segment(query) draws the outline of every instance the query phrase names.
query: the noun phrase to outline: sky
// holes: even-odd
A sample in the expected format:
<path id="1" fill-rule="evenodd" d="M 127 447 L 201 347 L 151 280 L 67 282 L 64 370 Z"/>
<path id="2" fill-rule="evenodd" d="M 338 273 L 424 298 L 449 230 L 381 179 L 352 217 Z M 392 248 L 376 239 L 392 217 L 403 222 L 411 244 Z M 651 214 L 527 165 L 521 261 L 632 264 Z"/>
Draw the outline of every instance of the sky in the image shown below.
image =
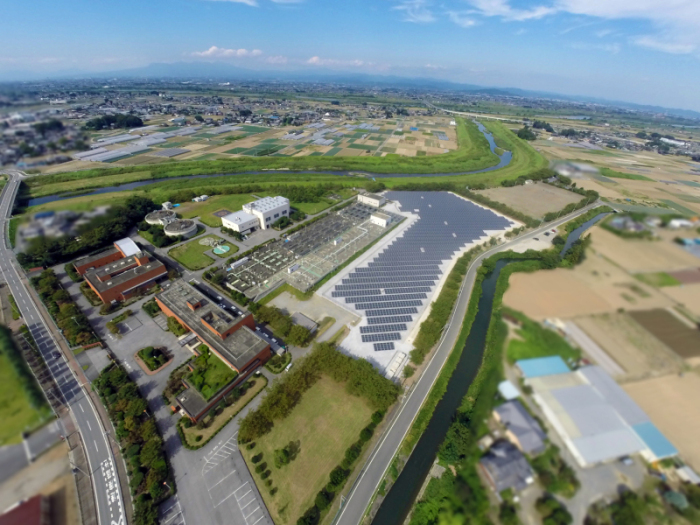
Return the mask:
<path id="1" fill-rule="evenodd" d="M 0 36 L 0 76 L 21 76 L 26 73 L 87 72 L 114 71 L 165 62 L 223 62 L 246 69 L 329 71 L 434 78 L 485 86 L 512 87 L 696 110 L 700 111 L 700 0 L 229 0 L 36 0 L 28 1 L 0 0 L 4 23 Z"/>

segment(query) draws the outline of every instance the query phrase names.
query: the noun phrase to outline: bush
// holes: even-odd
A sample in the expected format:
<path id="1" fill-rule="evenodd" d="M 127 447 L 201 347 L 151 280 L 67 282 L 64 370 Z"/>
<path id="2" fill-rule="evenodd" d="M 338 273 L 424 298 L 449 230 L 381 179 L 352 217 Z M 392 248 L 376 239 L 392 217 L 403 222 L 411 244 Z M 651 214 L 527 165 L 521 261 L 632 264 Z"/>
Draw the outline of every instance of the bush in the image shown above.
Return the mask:
<path id="1" fill-rule="evenodd" d="M 324 489 L 317 494 L 315 501 L 315 506 L 321 511 L 322 511 L 329 507 L 333 499 L 333 495 L 328 493 Z"/>
<path id="2" fill-rule="evenodd" d="M 178 337 L 186 334 L 189 330 L 182 325 L 175 317 L 168 317 L 167 324 L 168 328 L 174 335 Z"/>
<path id="3" fill-rule="evenodd" d="M 195 437 L 195 441 L 198 442 L 200 442 L 203 438 L 203 436 L 202 435 L 198 435 Z"/>
<path id="4" fill-rule="evenodd" d="M 263 454 L 262 452 L 252 457 L 252 462 L 255 464 L 259 463 L 262 459 L 263 458 Z"/>
<path id="5" fill-rule="evenodd" d="M 415 372 L 415 368 L 409 365 L 406 365 L 403 370 L 403 374 L 405 378 L 409 378 L 413 376 Z"/>

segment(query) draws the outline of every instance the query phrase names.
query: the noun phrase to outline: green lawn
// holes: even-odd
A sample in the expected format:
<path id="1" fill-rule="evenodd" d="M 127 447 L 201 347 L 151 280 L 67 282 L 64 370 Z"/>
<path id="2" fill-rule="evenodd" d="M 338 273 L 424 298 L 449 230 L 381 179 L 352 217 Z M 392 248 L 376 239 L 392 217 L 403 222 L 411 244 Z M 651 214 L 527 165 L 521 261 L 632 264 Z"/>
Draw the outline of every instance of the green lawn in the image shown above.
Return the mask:
<path id="1" fill-rule="evenodd" d="M 518 360 L 559 355 L 565 360 L 577 360 L 580 356 L 580 351 L 570 346 L 563 337 L 552 330 L 543 327 L 538 323 L 530 319 L 521 313 L 504 307 L 504 311 L 520 320 L 524 324 L 515 331 L 519 337 L 510 340 L 507 350 L 508 361 L 512 363 Z"/>
<path id="2" fill-rule="evenodd" d="M 177 208 L 177 212 L 184 218 L 189 219 L 199 216 L 199 220 L 208 226 L 213 227 L 220 227 L 222 223 L 220 218 L 213 215 L 214 212 L 225 209 L 231 212 L 239 211 L 244 204 L 254 201 L 256 199 L 250 194 L 232 194 L 230 195 L 219 195 L 213 196 L 203 202 L 198 203 L 194 202 L 186 203 Z"/>
<path id="3" fill-rule="evenodd" d="M 332 201 L 323 199 L 321 202 L 315 203 L 292 203 L 291 206 L 296 209 L 301 211 L 309 215 L 320 213 L 333 205 L 339 203 L 336 201 Z"/>
<path id="4" fill-rule="evenodd" d="M 654 273 L 644 273 L 636 274 L 635 277 L 641 281 L 649 285 L 656 287 L 678 286 L 682 283 L 670 275 L 664 272 L 656 272 Z"/>
<path id="5" fill-rule="evenodd" d="M 361 430 L 370 422 L 372 411 L 363 399 L 349 395 L 344 385 L 324 376 L 315 383 L 303 396 L 300 402 L 286 419 L 276 422 L 271 432 L 258 439 L 254 450 L 240 449 L 254 477 L 273 520 L 276 525 L 295 524 L 298 519 L 313 503 L 317 493 L 328 483 L 330 472 L 343 460 L 346 449 L 358 439 Z M 297 457 L 287 465 L 278 470 L 274 464 L 274 451 L 286 447 L 290 441 L 299 442 L 300 451 Z M 252 456 L 263 452 L 262 460 L 272 472 L 269 478 L 279 491 L 272 497 L 258 473 L 254 473 L 256 465 L 251 462 Z"/>
<path id="6" fill-rule="evenodd" d="M 601 168 L 601 174 L 606 177 L 612 178 L 627 179 L 632 180 L 649 181 L 654 182 L 654 179 L 641 175 L 637 174 L 633 174 L 621 172 L 616 171 L 609 168 Z"/>
<path id="7" fill-rule="evenodd" d="M 188 375 L 188 379 L 201 394 L 207 401 L 223 387 L 231 382 L 238 374 L 230 368 L 220 359 L 215 355 L 211 353 L 205 345 L 200 345 L 201 351 L 201 355 L 195 359 L 194 364 L 195 370 Z"/>
<path id="8" fill-rule="evenodd" d="M 0 353 L 0 419 L 2 423 L 0 427 L 0 447 L 21 442 L 21 432 L 35 428 L 46 415 L 32 408 L 27 398 L 10 362 L 4 354 Z"/>
<path id="9" fill-rule="evenodd" d="M 176 260 L 192 271 L 202 269 L 214 263 L 213 259 L 204 253 L 213 247 L 200 244 L 199 241 L 206 238 L 210 238 L 224 240 L 215 235 L 208 235 L 177 246 L 169 251 L 168 255 Z M 228 253 L 236 253 L 233 251 Z"/>

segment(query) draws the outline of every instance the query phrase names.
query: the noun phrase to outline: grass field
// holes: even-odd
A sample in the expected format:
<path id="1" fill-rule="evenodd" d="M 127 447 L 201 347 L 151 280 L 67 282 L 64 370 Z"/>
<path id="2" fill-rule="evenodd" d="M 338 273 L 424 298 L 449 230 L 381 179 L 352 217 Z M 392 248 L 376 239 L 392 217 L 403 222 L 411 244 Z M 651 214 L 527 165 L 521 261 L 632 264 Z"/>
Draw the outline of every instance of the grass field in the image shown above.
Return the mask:
<path id="1" fill-rule="evenodd" d="M 315 496 L 328 481 L 329 473 L 342 461 L 346 449 L 358 439 L 360 432 L 370 421 L 372 411 L 365 401 L 346 392 L 345 385 L 323 377 L 304 394 L 302 400 L 285 420 L 276 422 L 271 432 L 256 441 L 256 447 L 250 451 L 242 446 L 242 452 L 252 473 L 256 469 L 250 458 L 256 454 L 263 453 L 262 461 L 267 463 L 271 473 L 272 486 L 279 490 L 273 497 L 257 473 L 253 473 L 275 525 L 295 524 L 297 520 L 313 503 Z M 301 451 L 291 463 L 278 470 L 274 465 L 274 451 L 288 445 L 290 441 L 299 442 Z"/>
<path id="2" fill-rule="evenodd" d="M 507 309 L 509 314 L 519 319 L 523 324 L 515 331 L 518 337 L 510 340 L 507 350 L 508 362 L 513 363 L 518 360 L 558 355 L 565 360 L 577 360 L 580 356 L 580 351 L 572 347 L 559 335 L 553 331 L 543 327 L 538 323 L 515 311 Z"/>
<path id="3" fill-rule="evenodd" d="M 0 419 L 3 423 L 0 427 L 0 447 L 21 442 L 21 432 L 36 427 L 47 414 L 43 414 L 33 408 L 30 404 L 15 373 L 13 368 L 6 356 L 0 353 Z"/>
<path id="4" fill-rule="evenodd" d="M 214 263 L 214 259 L 203 253 L 213 248 L 210 246 L 202 245 L 198 242 L 205 238 L 210 238 L 224 240 L 215 235 L 208 235 L 182 244 L 170 250 L 167 254 L 191 270 L 197 270 L 202 269 Z M 229 255 L 238 249 L 232 250 Z"/>
<path id="5" fill-rule="evenodd" d="M 217 356 L 209 352 L 206 348 L 201 349 L 202 345 L 199 346 L 203 353 L 195 359 L 195 370 L 189 374 L 188 378 L 198 391 L 208 400 L 222 388 L 233 380 L 238 375 L 230 368 Z"/>
<path id="6" fill-rule="evenodd" d="M 677 279 L 667 273 L 663 272 L 657 272 L 653 273 L 641 273 L 634 276 L 641 281 L 652 286 L 657 287 L 677 286 L 681 284 Z"/>
<path id="7" fill-rule="evenodd" d="M 633 174 L 621 172 L 616 171 L 609 168 L 601 168 L 601 174 L 606 177 L 632 180 L 649 181 L 654 182 L 654 179 L 641 175 L 637 174 Z"/>

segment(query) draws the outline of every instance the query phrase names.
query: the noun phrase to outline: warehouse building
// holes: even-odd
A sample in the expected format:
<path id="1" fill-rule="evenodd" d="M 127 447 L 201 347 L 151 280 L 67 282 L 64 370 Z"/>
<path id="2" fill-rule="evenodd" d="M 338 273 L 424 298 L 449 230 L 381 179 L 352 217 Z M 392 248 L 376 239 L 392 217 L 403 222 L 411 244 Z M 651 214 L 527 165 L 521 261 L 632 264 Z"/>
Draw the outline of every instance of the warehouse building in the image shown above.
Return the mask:
<path id="1" fill-rule="evenodd" d="M 358 202 L 371 206 L 378 208 L 385 204 L 386 200 L 385 198 L 379 195 L 374 194 L 370 193 L 365 193 L 367 194 L 362 194 L 358 195 Z"/>
<path id="2" fill-rule="evenodd" d="M 376 212 L 371 215 L 370 220 L 373 224 L 377 225 L 385 229 L 391 222 L 391 216 L 387 214 L 379 212 Z"/>
<path id="3" fill-rule="evenodd" d="M 128 237 L 115 242 L 113 247 L 95 254 L 77 259 L 73 264 L 78 274 L 84 276 L 87 271 L 94 268 L 98 268 L 123 258 L 132 256 L 141 251 L 134 241 Z"/>
<path id="4" fill-rule="evenodd" d="M 256 334 L 253 316 L 249 312 L 228 310 L 224 309 L 209 299 L 185 281 L 180 280 L 173 283 L 154 297 L 157 303 L 166 316 L 173 317 L 192 332 L 187 336 L 183 336 L 183 341 L 196 338 L 205 345 L 224 363 L 238 373 L 234 381 L 224 387 L 207 401 L 192 387 L 184 383 L 188 388 L 176 400 L 191 419 L 198 420 L 235 387 L 240 384 L 271 357 L 271 349 L 269 343 Z M 194 349 L 198 345 L 189 345 Z"/>
<path id="5" fill-rule="evenodd" d="M 615 460 L 623 456 L 638 453 L 647 461 L 652 462 L 677 455 L 677 450 L 657 428 L 646 414 L 611 377 L 605 370 L 598 366 L 585 366 L 574 372 L 568 370 L 563 361 L 557 364 L 551 359 L 545 362 L 527 363 L 534 360 L 523 360 L 516 363 L 519 369 L 525 372 L 525 382 L 534 390 L 533 398 L 582 468 Z M 567 370 L 562 372 L 562 363 Z"/>

